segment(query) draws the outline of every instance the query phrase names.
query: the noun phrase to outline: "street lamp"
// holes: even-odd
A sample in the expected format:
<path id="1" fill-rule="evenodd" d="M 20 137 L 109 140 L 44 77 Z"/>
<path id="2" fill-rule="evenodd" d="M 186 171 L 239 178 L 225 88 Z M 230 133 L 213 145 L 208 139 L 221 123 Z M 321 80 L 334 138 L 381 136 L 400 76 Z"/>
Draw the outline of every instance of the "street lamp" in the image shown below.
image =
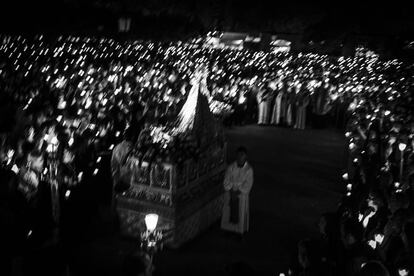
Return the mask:
<path id="1" fill-rule="evenodd" d="M 157 247 L 158 243 L 162 240 L 163 235 L 161 230 L 156 230 L 157 226 L 159 217 L 158 214 L 151 213 L 146 215 L 144 221 L 145 219 L 146 231 L 141 232 L 141 247 L 150 252 L 156 251 L 158 249 Z"/>
<path id="2" fill-rule="evenodd" d="M 141 247 L 148 255 L 150 260 L 151 266 L 152 264 L 153 258 L 159 247 L 162 249 L 162 243 L 160 244 L 163 238 L 163 234 L 161 230 L 156 230 L 158 222 L 159 217 L 158 214 L 152 213 L 146 215 L 144 220 L 146 226 L 146 230 L 141 233 Z"/>

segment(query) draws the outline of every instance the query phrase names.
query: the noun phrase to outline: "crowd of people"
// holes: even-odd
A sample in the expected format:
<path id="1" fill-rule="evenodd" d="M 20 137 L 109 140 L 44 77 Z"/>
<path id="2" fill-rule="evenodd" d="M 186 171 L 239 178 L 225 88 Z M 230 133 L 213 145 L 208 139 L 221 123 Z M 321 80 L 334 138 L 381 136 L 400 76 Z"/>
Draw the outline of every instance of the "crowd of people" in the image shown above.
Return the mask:
<path id="1" fill-rule="evenodd" d="M 298 244 L 298 255 L 296 268 L 289 271 L 294 275 L 411 275 L 413 270 L 414 252 L 413 234 L 414 218 L 413 208 L 414 196 L 414 156 L 413 83 L 412 66 L 394 62 L 393 67 L 376 59 L 370 59 L 364 68 L 352 66 L 346 69 L 358 68 L 358 77 L 351 77 L 352 88 L 338 86 L 337 91 L 351 91 L 351 97 L 346 109 L 346 121 L 345 136 L 348 143 L 348 164 L 342 178 L 346 190 L 338 209 L 334 212 L 324 214 L 319 221 L 320 239 L 305 239 Z"/>
<path id="2" fill-rule="evenodd" d="M 68 197 L 72 188 L 90 180 L 100 173 L 100 163 L 123 138 L 135 144 L 143 139 L 141 133 L 150 133 L 146 147 L 139 143 L 142 158 L 150 160 L 173 160 L 179 162 L 183 148 L 188 155 L 197 154 L 197 141 L 175 141 L 165 148 L 152 146 L 160 142 L 151 138 L 153 128 L 168 128 L 177 116 L 191 88 L 191 80 L 196 69 L 203 65 L 207 70 L 207 96 L 211 111 L 226 124 L 252 123 L 282 125 L 303 129 L 310 124 L 314 127 L 323 127 L 328 117 L 334 118 L 337 125 L 346 127 L 346 136 L 349 141 L 349 166 L 344 176 L 347 192 L 338 211 L 324 216 L 321 220 L 322 242 L 304 241 L 299 244 L 299 263 L 292 272 L 301 275 L 356 275 L 362 266 L 366 269 L 380 263 L 393 275 L 408 275 L 414 247 L 412 239 L 413 163 L 414 131 L 412 86 L 413 82 L 412 66 L 396 60 L 384 61 L 375 56 L 335 57 L 313 54 L 292 54 L 205 47 L 200 39 L 187 42 L 118 41 L 107 38 L 85 38 L 69 36 L 54 38 L 40 35 L 35 37 L 1 36 L 0 55 L 1 148 L 2 173 L 8 184 L 1 187 L 1 195 L 9 215 L 18 217 L 16 225 L 9 225 L 10 235 L 23 242 L 29 237 L 39 245 L 49 240 L 59 222 L 53 210 L 57 209 L 48 189 L 51 182 L 59 182 L 58 198 Z"/>
<path id="3" fill-rule="evenodd" d="M 269 84 L 268 88 L 259 90 L 257 94 L 258 110 L 259 108 L 258 119 L 258 125 L 271 125 L 291 127 L 298 129 L 304 129 L 310 124 L 314 127 L 320 128 L 328 123 L 328 119 L 331 115 L 343 117 L 340 122 L 338 117 L 335 118 L 335 124 L 341 127 L 344 123 L 344 110 L 336 110 L 335 115 L 330 112 L 335 103 L 337 87 L 328 81 L 324 82 L 320 80 L 310 78 L 307 76 L 302 79 L 297 75 L 292 78 L 282 74 L 281 76 Z M 311 118 L 311 123 L 307 121 L 307 117 Z"/>

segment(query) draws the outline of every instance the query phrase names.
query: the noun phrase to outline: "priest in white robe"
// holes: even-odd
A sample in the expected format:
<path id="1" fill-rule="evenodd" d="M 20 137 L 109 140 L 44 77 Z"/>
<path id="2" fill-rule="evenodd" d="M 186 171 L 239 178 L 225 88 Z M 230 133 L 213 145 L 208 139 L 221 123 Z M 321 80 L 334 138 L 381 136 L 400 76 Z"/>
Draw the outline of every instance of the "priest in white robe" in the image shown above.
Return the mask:
<path id="1" fill-rule="evenodd" d="M 278 91 L 273 107 L 271 122 L 271 124 L 275 125 L 279 125 L 281 123 L 282 113 L 282 99 L 284 95 L 284 86 L 283 82 L 279 81 L 277 85 L 278 89 L 276 90 Z"/>
<path id="2" fill-rule="evenodd" d="M 225 197 L 221 226 L 223 230 L 234 232 L 242 235 L 249 230 L 249 196 L 253 183 L 253 170 L 247 161 L 247 152 L 245 148 L 241 147 L 237 150 L 237 160 L 228 166 L 224 181 Z"/>
<path id="3" fill-rule="evenodd" d="M 259 111 L 258 118 L 258 124 L 261 125 L 265 124 L 266 122 L 266 117 L 268 112 L 267 107 L 268 109 L 266 92 L 264 89 L 260 88 L 259 87 L 259 92 L 257 93 L 258 111 Z"/>

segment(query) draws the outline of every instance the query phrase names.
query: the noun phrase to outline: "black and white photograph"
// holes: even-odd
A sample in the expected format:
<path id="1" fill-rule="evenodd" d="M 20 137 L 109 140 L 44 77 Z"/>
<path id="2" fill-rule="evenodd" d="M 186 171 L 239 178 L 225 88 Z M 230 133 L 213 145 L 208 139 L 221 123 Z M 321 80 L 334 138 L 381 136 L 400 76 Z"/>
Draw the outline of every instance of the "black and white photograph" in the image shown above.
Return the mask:
<path id="1" fill-rule="evenodd" d="M 281 276 L 414 276 L 414 14 L 409 4 L 401 1 L 382 1 L 214 0 L 3 0 L 0 4 L 0 276 Z"/>

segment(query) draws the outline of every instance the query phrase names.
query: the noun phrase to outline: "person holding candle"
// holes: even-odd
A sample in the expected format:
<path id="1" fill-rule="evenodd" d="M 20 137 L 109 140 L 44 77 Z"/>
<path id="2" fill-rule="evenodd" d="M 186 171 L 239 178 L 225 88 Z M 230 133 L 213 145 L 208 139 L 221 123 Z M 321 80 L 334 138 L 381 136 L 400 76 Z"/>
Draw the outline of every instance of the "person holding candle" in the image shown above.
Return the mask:
<path id="1" fill-rule="evenodd" d="M 361 207 L 361 210 L 358 219 L 362 225 L 364 229 L 364 234 L 366 237 L 369 236 L 378 229 L 382 229 L 384 227 L 387 220 L 388 211 L 384 205 L 384 201 L 381 195 L 377 192 L 371 191 L 368 196 L 365 202 Z"/>
<path id="2" fill-rule="evenodd" d="M 407 248 L 404 243 L 405 236 L 404 235 L 404 224 L 406 223 L 407 217 L 410 213 L 405 209 L 399 209 L 390 217 L 387 223 L 384 228 L 383 233 L 377 234 L 376 237 L 378 248 L 379 254 L 382 260 L 386 261 L 389 266 L 395 268 L 398 261 L 401 257 L 408 255 Z"/>
<path id="3" fill-rule="evenodd" d="M 19 172 L 19 183 L 17 188 L 21 195 L 23 195 L 27 213 L 23 219 L 25 220 L 25 226 L 33 232 L 31 238 L 37 242 L 42 243 L 52 235 L 54 224 L 52 216 L 51 197 L 51 192 L 49 184 L 42 180 L 41 175 L 46 173 L 44 170 L 44 158 L 42 153 L 36 150 L 29 153 L 27 160 L 28 163 L 26 168 L 22 168 Z"/>
<path id="4" fill-rule="evenodd" d="M 25 197 L 28 201 L 32 201 L 32 199 L 35 199 L 40 181 L 40 176 L 43 170 L 44 163 L 44 159 L 42 154 L 38 151 L 32 151 L 27 157 L 27 166 L 21 169 L 19 173 L 20 177 L 19 186 L 18 184 L 18 189 Z"/>

